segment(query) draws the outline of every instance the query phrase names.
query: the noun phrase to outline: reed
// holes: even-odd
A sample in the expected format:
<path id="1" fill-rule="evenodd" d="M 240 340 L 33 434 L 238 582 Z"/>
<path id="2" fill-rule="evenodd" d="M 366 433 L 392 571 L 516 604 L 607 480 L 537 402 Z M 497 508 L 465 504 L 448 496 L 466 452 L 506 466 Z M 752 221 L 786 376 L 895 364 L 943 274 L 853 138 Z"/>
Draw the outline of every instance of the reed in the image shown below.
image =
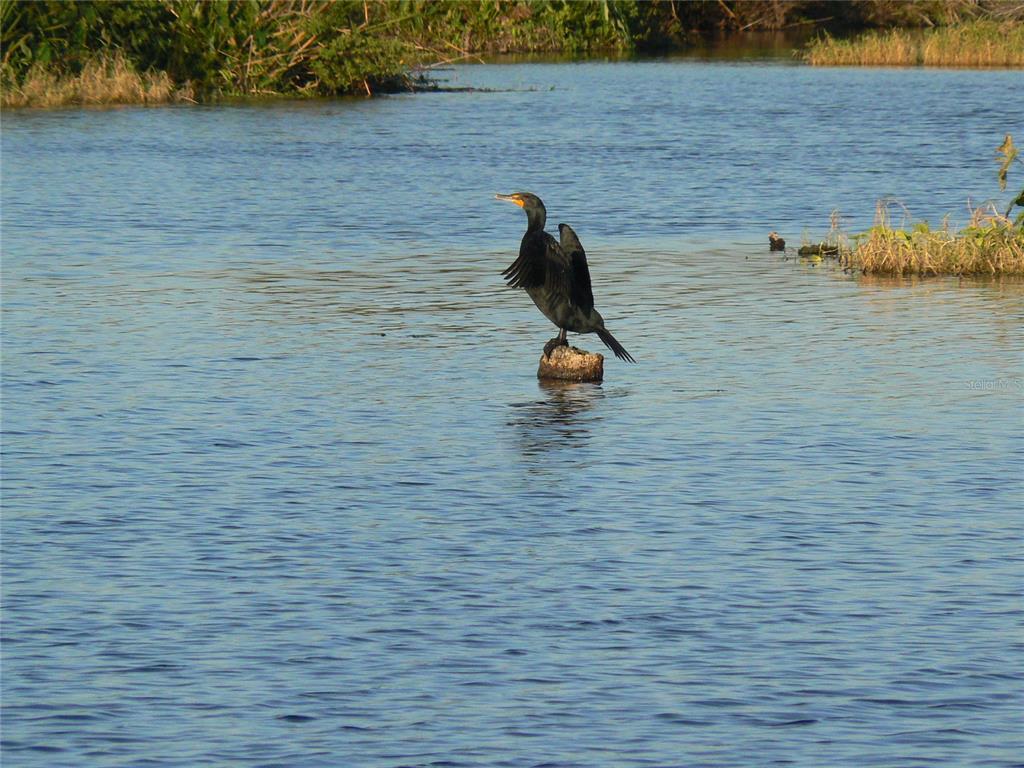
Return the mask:
<path id="1" fill-rule="evenodd" d="M 137 72 L 132 64 L 120 53 L 107 56 L 99 56 L 86 62 L 78 74 L 64 74 L 51 67 L 40 64 L 34 65 L 20 83 L 6 78 L 0 93 L 0 104 L 4 107 L 20 107 L 25 106 L 54 107 L 71 105 L 158 104 L 180 101 L 193 101 L 192 93 L 188 85 L 177 87 L 166 72 Z"/>
<path id="2" fill-rule="evenodd" d="M 813 66 L 926 66 L 951 67 L 1024 67 L 1024 23 L 1015 20 L 1001 21 L 986 19 L 965 22 L 945 27 L 937 27 L 921 31 L 896 29 L 881 32 L 873 31 L 848 40 L 837 39 L 827 35 L 814 40 L 803 52 L 803 59 Z"/>
<path id="3" fill-rule="evenodd" d="M 909 228 L 893 226 L 890 213 L 891 204 L 882 201 L 877 206 L 874 226 L 865 233 L 853 236 L 854 247 L 840 255 L 843 266 L 866 274 L 931 276 L 936 275 L 1024 275 L 1024 230 L 990 204 L 974 210 L 969 225 L 958 232 L 950 230 L 947 219 L 940 228 L 934 229 L 925 222 L 918 223 Z"/>

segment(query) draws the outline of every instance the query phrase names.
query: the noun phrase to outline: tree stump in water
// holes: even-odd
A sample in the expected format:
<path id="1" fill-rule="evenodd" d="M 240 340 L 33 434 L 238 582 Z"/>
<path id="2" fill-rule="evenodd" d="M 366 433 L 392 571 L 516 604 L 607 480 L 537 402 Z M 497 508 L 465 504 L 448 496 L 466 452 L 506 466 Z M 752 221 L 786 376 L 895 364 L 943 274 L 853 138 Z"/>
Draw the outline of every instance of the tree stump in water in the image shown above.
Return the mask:
<path id="1" fill-rule="evenodd" d="M 581 382 L 600 382 L 603 378 L 603 355 L 595 353 L 590 353 L 571 346 L 564 345 L 555 348 L 549 356 L 542 354 L 537 375 L 539 379 L 546 379 Z"/>

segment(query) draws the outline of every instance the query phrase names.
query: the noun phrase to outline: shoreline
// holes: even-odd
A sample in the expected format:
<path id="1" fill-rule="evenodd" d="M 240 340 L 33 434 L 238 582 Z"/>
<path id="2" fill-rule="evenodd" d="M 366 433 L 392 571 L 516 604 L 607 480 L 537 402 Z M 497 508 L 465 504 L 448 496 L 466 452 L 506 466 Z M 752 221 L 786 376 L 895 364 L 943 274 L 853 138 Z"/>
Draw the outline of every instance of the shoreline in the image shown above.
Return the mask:
<path id="1" fill-rule="evenodd" d="M 450 64 L 469 62 L 503 63 L 510 59 L 559 61 L 678 57 L 708 60 L 788 59 L 799 65 L 893 64 L 1024 68 L 1024 13 L 948 0 L 925 9 L 914 5 L 872 8 L 844 4 L 822 17 L 822 3 L 802 2 L 639 3 L 623 0 L 563 4 L 552 2 L 428 3 L 409 12 L 397 3 L 344 1 L 328 4 L 193 4 L 167 0 L 139 3 L 119 1 L 46 4 L 0 0 L 5 57 L 0 72 L 0 106 L 4 109 L 106 104 L 216 103 L 223 98 L 304 98 L 428 91 L 437 85 L 431 73 Z M 907 52 L 907 40 L 943 36 L 945 60 Z M 894 49 L 890 58 L 854 58 L 848 52 L 866 41 L 874 48 Z M 995 52 L 999 44 L 1013 53 L 1008 57 Z M 820 54 L 832 50 L 833 61 Z"/>
<path id="2" fill-rule="evenodd" d="M 478 92 L 485 89 L 446 86 L 443 79 L 431 77 L 431 71 L 444 72 L 444 66 L 434 69 L 417 70 L 399 84 L 384 85 L 367 82 L 360 91 L 333 93 L 281 92 L 197 94 L 191 82 L 175 84 L 166 72 L 126 73 L 103 76 L 64 76 L 40 70 L 21 84 L 4 83 L 0 88 L 0 111 L 133 106 L 210 105 L 327 100 L 441 92 Z M 816 65 L 800 60 L 800 49 L 792 49 L 791 56 L 738 57 L 715 55 L 707 56 L 689 49 L 658 53 L 625 54 L 608 51 L 583 55 L 562 53 L 558 51 L 475 56 L 452 64 L 497 66 L 531 64 L 568 64 L 598 60 L 619 63 L 675 60 L 709 63 L 766 64 L 796 67 L 878 69 L 985 71 L 1015 71 L 1024 69 L 1024 65 L 930 65 L 903 63 L 840 64 Z M 119 61 L 100 59 L 90 71 L 120 70 Z"/>

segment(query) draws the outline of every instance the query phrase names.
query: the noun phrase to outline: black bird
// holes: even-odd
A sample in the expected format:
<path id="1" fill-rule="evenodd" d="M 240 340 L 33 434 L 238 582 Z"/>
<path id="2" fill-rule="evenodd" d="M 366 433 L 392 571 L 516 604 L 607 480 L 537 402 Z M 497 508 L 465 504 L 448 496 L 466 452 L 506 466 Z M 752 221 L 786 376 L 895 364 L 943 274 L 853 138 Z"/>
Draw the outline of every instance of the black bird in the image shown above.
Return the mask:
<path id="1" fill-rule="evenodd" d="M 521 244 L 518 258 L 502 273 L 510 287 L 524 288 L 541 312 L 560 329 L 560 335 L 545 345 L 544 354 L 548 357 L 555 347 L 567 345 L 566 332 L 594 333 L 623 361 L 636 362 L 605 327 L 603 319 L 595 307 L 585 252 L 575 232 L 566 224 L 559 224 L 560 242 L 544 231 L 546 220 L 546 210 L 540 198 L 531 193 L 517 192 L 509 195 L 497 194 L 496 198 L 514 203 L 524 209 L 528 218 L 528 227 Z"/>

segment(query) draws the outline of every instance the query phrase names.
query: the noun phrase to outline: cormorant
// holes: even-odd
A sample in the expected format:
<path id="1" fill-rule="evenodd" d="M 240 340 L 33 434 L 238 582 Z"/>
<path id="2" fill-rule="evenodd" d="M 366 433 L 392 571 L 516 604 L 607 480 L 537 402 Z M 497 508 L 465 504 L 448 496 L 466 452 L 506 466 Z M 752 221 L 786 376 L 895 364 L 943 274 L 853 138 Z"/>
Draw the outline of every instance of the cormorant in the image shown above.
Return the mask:
<path id="1" fill-rule="evenodd" d="M 633 358 L 605 328 L 603 318 L 594 307 L 594 301 L 585 253 L 575 232 L 566 223 L 559 224 L 560 242 L 544 231 L 546 220 L 546 210 L 540 198 L 531 193 L 517 192 L 509 195 L 496 194 L 496 199 L 512 202 L 524 209 L 528 218 L 528 227 L 521 244 L 518 258 L 502 273 L 510 287 L 524 288 L 541 312 L 560 329 L 560 335 L 545 345 L 544 353 L 547 357 L 555 347 L 568 345 L 566 331 L 581 333 L 596 333 L 602 341 L 620 360 L 635 362 Z"/>

